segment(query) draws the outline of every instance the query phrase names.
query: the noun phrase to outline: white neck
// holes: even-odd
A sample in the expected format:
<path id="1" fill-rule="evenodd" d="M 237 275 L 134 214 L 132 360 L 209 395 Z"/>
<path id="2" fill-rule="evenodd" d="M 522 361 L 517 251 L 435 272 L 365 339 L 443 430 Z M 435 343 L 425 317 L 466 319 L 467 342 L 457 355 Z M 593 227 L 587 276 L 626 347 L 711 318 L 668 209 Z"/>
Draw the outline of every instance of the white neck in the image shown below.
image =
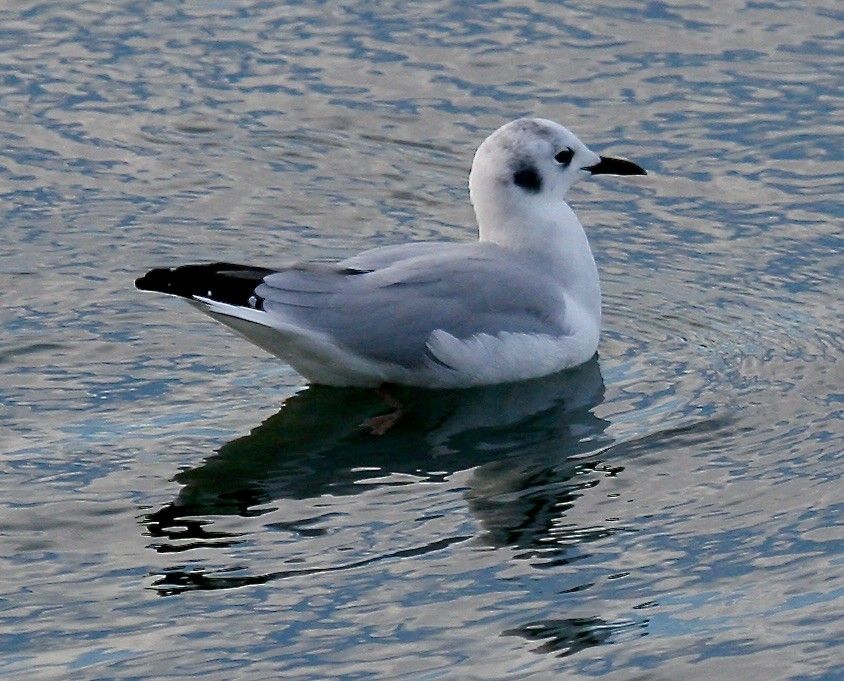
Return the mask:
<path id="1" fill-rule="evenodd" d="M 519 253 L 553 272 L 555 277 L 564 283 L 572 298 L 571 302 L 578 305 L 599 324 L 601 312 L 601 294 L 598 272 L 585 231 L 570 206 L 564 202 L 538 201 L 529 196 L 524 200 L 530 202 L 529 206 L 514 206 L 512 202 L 496 201 L 494 197 L 482 197 L 486 200 L 473 200 L 479 228 L 480 242 L 491 242 Z M 530 223 L 525 225 L 525 216 L 529 216 Z"/>

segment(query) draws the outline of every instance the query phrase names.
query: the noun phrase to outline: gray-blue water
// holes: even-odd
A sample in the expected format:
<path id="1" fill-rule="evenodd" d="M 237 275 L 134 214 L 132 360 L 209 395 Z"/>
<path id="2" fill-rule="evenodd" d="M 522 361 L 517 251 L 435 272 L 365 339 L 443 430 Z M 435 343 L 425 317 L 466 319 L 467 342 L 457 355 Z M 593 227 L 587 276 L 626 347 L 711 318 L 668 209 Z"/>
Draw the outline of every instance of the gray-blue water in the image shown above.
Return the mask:
<path id="1" fill-rule="evenodd" d="M 82 2 L 5 3 L 0 11 L 0 676 L 11 679 L 759 679 L 833 681 L 844 662 L 844 532 L 841 519 L 842 425 L 842 11 L 838 2 L 508 2 L 458 3 Z M 646 179 L 600 178 L 579 184 L 569 197 L 590 235 L 605 289 L 605 326 L 599 360 L 571 373 L 528 384 L 474 391 L 406 394 L 407 416 L 380 438 L 360 426 L 386 408 L 373 392 L 308 388 L 295 373 L 180 302 L 134 291 L 133 279 L 151 267 L 221 259 L 269 266 L 295 259 L 347 256 L 363 248 L 414 239 L 471 240 L 476 233 L 465 184 L 474 148 L 493 128 L 524 114 L 562 121 L 597 151 L 630 158 L 649 169 Z"/>

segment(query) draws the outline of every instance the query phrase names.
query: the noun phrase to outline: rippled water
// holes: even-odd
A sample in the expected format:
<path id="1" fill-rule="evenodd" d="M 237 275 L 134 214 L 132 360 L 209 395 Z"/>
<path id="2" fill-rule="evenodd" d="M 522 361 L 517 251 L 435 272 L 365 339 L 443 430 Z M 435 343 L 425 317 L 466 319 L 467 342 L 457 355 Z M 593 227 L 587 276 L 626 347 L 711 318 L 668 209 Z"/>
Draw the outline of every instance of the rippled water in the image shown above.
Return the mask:
<path id="1" fill-rule="evenodd" d="M 245 3 L 10 3 L 0 10 L 0 433 L 0 673 L 6 678 L 392 678 L 837 679 L 844 655 L 841 495 L 842 406 L 841 11 L 833 1 L 694 4 L 619 1 L 606 3 Z M 136 293 L 132 279 L 150 267 L 216 259 L 271 265 L 411 239 L 470 239 L 475 233 L 465 183 L 474 148 L 492 129 L 521 114 L 559 119 L 598 151 L 630 157 L 650 170 L 643 180 L 605 179 L 579 185 L 570 196 L 592 239 L 605 289 L 605 329 L 598 362 L 540 382 L 461 392 L 407 392 L 408 416 L 381 438 L 360 426 L 385 408 L 373 392 L 308 388 L 294 372 L 178 302 Z"/>

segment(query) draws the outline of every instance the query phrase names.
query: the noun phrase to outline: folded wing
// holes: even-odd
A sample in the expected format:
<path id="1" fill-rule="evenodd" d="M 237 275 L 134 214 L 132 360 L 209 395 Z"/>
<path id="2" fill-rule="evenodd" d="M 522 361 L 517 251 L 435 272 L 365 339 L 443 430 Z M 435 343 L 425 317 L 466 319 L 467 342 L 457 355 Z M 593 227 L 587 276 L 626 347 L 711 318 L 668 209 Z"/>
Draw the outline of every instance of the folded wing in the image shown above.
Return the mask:
<path id="1" fill-rule="evenodd" d="M 293 325 L 330 337 L 334 343 L 359 356 L 412 368 L 431 358 L 426 345 L 433 331 L 440 330 L 462 340 L 480 334 L 516 333 L 564 335 L 565 304 L 561 289 L 526 262 L 515 268 L 512 253 L 505 254 L 493 245 L 419 244 L 371 251 L 334 265 L 301 265 L 266 276 L 255 292 L 262 310 L 273 320 L 285 326 Z"/>

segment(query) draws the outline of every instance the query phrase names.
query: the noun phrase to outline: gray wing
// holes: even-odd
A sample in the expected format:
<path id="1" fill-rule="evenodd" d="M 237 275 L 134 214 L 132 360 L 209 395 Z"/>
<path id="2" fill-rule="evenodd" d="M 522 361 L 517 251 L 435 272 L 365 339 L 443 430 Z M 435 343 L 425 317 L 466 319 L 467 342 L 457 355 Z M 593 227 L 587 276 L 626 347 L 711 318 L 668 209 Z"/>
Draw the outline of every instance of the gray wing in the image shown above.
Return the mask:
<path id="1" fill-rule="evenodd" d="M 443 244 L 421 243 L 372 250 L 334 265 L 314 264 L 296 266 L 268 276 L 255 291 L 265 312 L 297 325 L 329 335 L 335 342 L 364 357 L 392 362 L 407 367 L 419 366 L 426 358 L 426 341 L 434 330 L 441 329 L 458 338 L 466 338 L 478 333 L 514 332 L 564 334 L 563 322 L 565 305 L 561 287 L 533 265 L 492 244 Z"/>

